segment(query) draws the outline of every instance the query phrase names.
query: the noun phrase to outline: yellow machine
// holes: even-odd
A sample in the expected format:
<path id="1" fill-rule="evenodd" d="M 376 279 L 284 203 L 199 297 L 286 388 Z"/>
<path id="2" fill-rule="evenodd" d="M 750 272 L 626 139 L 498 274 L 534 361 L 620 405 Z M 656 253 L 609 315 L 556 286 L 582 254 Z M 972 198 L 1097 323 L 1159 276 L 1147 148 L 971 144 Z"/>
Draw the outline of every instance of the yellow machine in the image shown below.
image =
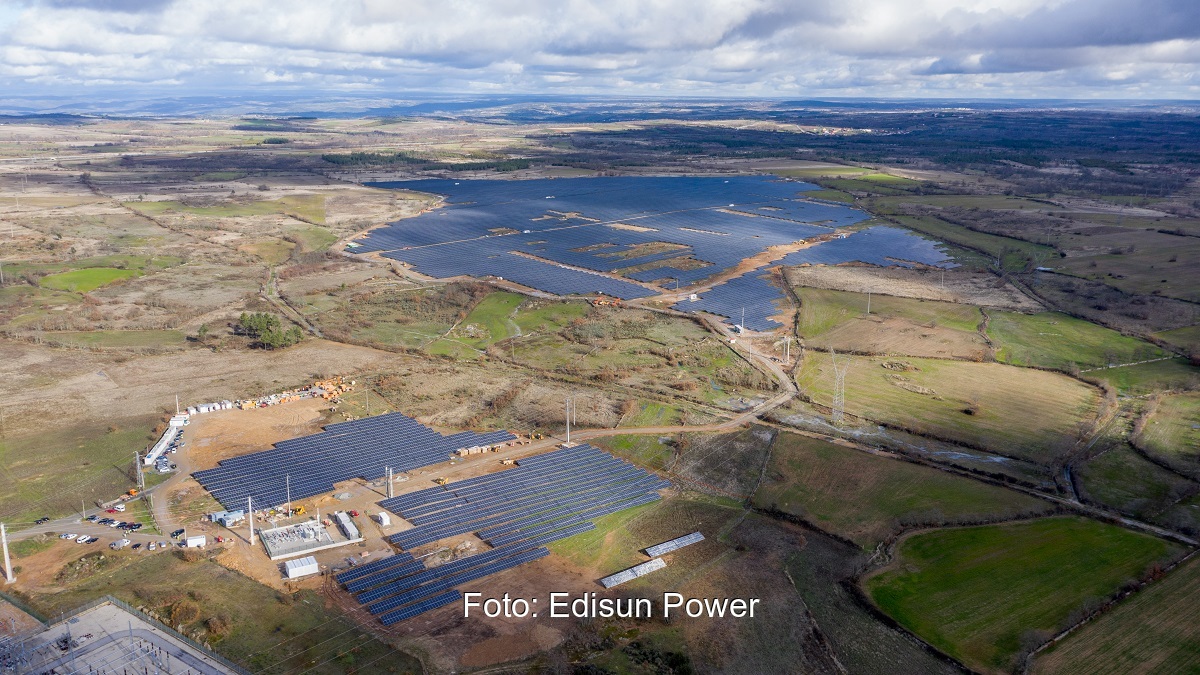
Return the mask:
<path id="1" fill-rule="evenodd" d="M 433 479 L 433 483 L 434 482 L 439 485 L 445 485 L 448 483 L 448 479 L 444 477 L 440 477 Z"/>

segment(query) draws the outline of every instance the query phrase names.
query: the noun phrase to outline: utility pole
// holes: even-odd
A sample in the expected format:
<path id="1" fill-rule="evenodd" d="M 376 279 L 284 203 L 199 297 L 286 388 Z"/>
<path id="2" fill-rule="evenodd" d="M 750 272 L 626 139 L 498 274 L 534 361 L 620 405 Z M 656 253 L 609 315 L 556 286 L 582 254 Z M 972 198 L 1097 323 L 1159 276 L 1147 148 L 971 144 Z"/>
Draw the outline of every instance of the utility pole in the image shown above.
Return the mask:
<path id="1" fill-rule="evenodd" d="M 0 286 L 3 286 L 4 282 L 3 270 L 2 265 L 2 261 L 0 261 Z"/>
<path id="2" fill-rule="evenodd" d="M 869 316 L 870 313 L 871 299 L 871 293 L 869 290 L 867 293 L 868 297 L 867 308 L 866 312 Z"/>
<path id="3" fill-rule="evenodd" d="M 840 363 L 832 346 L 830 352 L 835 378 L 835 382 L 833 398 L 833 403 L 831 411 L 831 421 L 834 425 L 839 426 L 843 423 L 844 419 L 845 395 L 845 379 L 846 373 L 849 363 L 848 359 L 843 359 Z"/>
<path id="4" fill-rule="evenodd" d="M 566 440 L 565 445 L 570 445 L 571 406 L 571 398 L 567 397 L 565 400 L 566 433 Z"/>
<path id="5" fill-rule="evenodd" d="M 785 362 L 790 362 L 790 344 L 792 337 L 791 339 L 791 335 L 785 336 Z"/>
<path id="6" fill-rule="evenodd" d="M 0 543 L 2 543 L 3 551 L 5 578 L 7 583 L 14 583 L 15 577 L 12 568 L 5 527 L 3 523 L 0 523 Z"/>
<path id="7" fill-rule="evenodd" d="M 179 398 L 178 394 L 175 395 L 176 411 L 176 415 L 180 414 L 180 409 Z"/>
<path id="8" fill-rule="evenodd" d="M 252 503 L 252 497 L 248 496 L 247 499 L 247 511 L 249 523 L 250 537 L 249 537 L 251 546 L 255 545 L 254 520 L 254 515 Z"/>

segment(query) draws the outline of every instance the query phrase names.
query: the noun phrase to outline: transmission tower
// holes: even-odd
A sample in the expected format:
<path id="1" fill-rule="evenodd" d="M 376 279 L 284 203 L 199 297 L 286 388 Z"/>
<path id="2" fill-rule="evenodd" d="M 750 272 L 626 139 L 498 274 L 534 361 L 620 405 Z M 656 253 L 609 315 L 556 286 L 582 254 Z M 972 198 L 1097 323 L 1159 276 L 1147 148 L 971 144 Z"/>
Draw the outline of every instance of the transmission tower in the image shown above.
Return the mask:
<path id="1" fill-rule="evenodd" d="M 831 346 L 830 353 L 835 379 L 831 417 L 831 422 L 837 426 L 841 426 L 844 421 L 845 397 L 845 378 L 849 363 L 848 358 L 839 359 Z"/>

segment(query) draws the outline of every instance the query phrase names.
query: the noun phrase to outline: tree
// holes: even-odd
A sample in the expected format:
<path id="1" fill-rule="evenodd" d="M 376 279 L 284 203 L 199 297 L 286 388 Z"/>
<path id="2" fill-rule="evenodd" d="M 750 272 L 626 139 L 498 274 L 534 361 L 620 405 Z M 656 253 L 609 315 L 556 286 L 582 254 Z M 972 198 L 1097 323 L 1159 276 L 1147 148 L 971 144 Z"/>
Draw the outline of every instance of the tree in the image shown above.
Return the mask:
<path id="1" fill-rule="evenodd" d="M 303 336 L 299 328 L 295 326 L 283 330 L 279 317 L 262 311 L 254 313 L 243 313 L 238 321 L 241 331 L 255 339 L 258 346 L 268 349 L 276 349 L 290 346 L 300 342 Z"/>
<path id="2" fill-rule="evenodd" d="M 210 331 L 208 324 L 206 323 L 200 325 L 197 331 L 197 338 L 199 342 L 204 343 L 209 335 Z"/>

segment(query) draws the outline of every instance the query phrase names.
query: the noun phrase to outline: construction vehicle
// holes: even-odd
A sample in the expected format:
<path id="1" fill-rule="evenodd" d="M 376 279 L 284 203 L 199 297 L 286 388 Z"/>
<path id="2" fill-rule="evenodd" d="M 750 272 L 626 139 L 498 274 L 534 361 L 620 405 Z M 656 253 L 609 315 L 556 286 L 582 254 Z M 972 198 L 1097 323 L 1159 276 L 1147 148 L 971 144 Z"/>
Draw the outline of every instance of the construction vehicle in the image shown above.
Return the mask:
<path id="1" fill-rule="evenodd" d="M 444 477 L 433 478 L 434 483 L 444 486 L 448 483 L 448 479 Z"/>
<path id="2" fill-rule="evenodd" d="M 127 496 L 132 497 L 137 496 L 139 490 L 135 489 L 129 489 L 126 494 Z"/>
<path id="3" fill-rule="evenodd" d="M 306 511 L 305 507 L 301 505 L 298 505 L 293 508 L 292 515 L 305 515 Z"/>
<path id="4" fill-rule="evenodd" d="M 606 298 L 605 296 L 601 295 L 590 301 L 593 306 L 610 306 L 618 308 L 622 306 L 621 301 L 616 298 Z"/>
<path id="5" fill-rule="evenodd" d="M 504 458 L 500 460 L 501 464 L 506 466 L 513 465 L 515 464 L 515 460 L 514 460 L 510 458 Z"/>

